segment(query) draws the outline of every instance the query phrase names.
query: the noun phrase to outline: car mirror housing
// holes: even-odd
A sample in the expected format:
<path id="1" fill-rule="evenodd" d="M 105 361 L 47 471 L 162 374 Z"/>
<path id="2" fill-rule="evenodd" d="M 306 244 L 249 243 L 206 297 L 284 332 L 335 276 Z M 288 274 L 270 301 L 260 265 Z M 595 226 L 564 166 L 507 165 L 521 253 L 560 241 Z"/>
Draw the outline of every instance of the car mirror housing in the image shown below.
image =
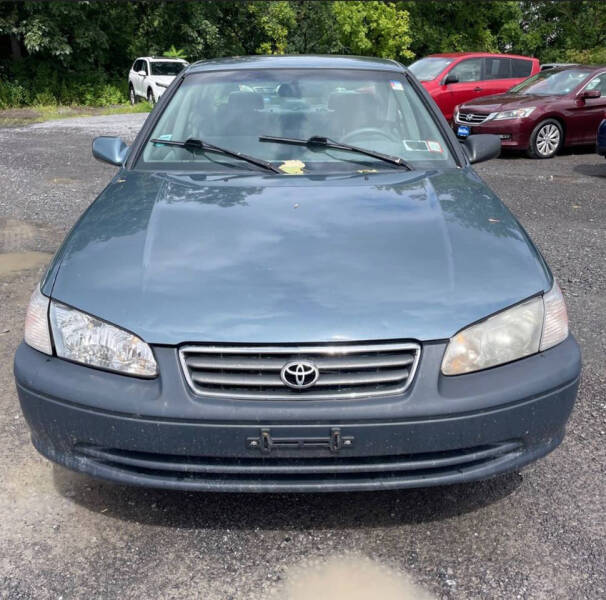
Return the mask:
<path id="1" fill-rule="evenodd" d="M 92 154 L 96 159 L 110 164 L 116 166 L 122 166 L 124 163 L 128 154 L 129 147 L 127 145 L 120 137 L 101 136 L 94 139 L 92 145 Z"/>
<path id="2" fill-rule="evenodd" d="M 491 134 L 475 134 L 467 137 L 462 143 L 465 152 L 471 164 L 481 162 L 495 158 L 499 156 L 501 151 L 501 142 L 499 136 Z"/>
<path id="3" fill-rule="evenodd" d="M 449 73 L 444 80 L 444 85 L 447 85 L 453 83 L 458 83 L 459 81 L 457 74 Z"/>
<path id="4" fill-rule="evenodd" d="M 600 98 L 601 96 L 601 91 L 598 89 L 594 89 L 590 90 L 585 90 L 579 94 L 579 98 L 584 99 L 591 99 Z"/>
<path id="5" fill-rule="evenodd" d="M 148 74 L 143 70 L 141 70 L 137 72 L 138 75 L 142 77 L 144 77 Z"/>

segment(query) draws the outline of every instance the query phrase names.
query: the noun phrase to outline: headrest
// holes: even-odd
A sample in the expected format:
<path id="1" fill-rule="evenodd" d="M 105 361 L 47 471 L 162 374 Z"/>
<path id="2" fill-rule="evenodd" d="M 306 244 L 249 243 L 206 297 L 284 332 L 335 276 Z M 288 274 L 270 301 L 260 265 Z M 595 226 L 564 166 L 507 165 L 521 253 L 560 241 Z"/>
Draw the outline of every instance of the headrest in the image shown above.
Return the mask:
<path id="1" fill-rule="evenodd" d="M 229 110 L 250 111 L 263 108 L 263 98 L 259 93 L 243 91 L 245 92 L 233 92 L 229 94 L 228 101 Z"/>
<path id="2" fill-rule="evenodd" d="M 297 98 L 301 95 L 297 93 L 294 86 L 288 83 L 281 83 L 278 89 L 278 96 L 285 98 Z"/>
<path id="3" fill-rule="evenodd" d="M 329 109 L 334 110 L 340 113 L 355 114 L 364 111 L 374 114 L 377 110 L 377 105 L 374 96 L 368 93 L 350 92 L 335 92 L 330 94 L 328 102 Z"/>

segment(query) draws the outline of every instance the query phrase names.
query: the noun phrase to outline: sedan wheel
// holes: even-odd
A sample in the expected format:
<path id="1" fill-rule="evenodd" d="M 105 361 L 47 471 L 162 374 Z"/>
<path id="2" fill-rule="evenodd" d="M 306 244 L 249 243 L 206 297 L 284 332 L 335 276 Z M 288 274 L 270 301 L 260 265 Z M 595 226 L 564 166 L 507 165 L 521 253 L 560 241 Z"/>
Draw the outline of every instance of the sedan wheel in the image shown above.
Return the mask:
<path id="1" fill-rule="evenodd" d="M 556 154 L 562 145 L 563 137 L 563 132 L 559 123 L 554 120 L 548 120 L 541 123 L 536 127 L 531 136 L 531 141 L 529 151 L 530 156 L 538 158 L 551 158 Z"/>

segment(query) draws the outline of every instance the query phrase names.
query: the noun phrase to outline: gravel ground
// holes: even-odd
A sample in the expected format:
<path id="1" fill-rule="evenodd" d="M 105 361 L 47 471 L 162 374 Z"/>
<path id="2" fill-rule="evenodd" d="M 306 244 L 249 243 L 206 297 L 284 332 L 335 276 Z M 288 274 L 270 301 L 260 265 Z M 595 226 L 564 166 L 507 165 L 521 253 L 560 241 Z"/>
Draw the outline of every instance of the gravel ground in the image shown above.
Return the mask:
<path id="1" fill-rule="evenodd" d="M 591 152 L 565 154 L 547 162 L 511 156 L 479 165 L 477 170 L 515 213 L 546 256 L 567 297 L 572 327 L 584 351 L 584 367 L 580 394 L 565 441 L 556 452 L 521 472 L 480 483 L 437 489 L 361 494 L 256 496 L 195 494 L 128 488 L 102 483 L 52 465 L 35 453 L 19 409 L 11 372 L 13 353 L 21 338 L 26 302 L 44 266 L 78 216 L 108 181 L 114 170 L 91 159 L 90 138 L 103 132 L 132 139 L 146 115 L 119 115 L 54 121 L 18 129 L 0 130 L 0 383 L 0 598 L 150 598 L 259 599 L 269 597 L 303 600 L 376 598 L 597 599 L 606 598 L 606 460 L 606 382 L 604 325 L 606 312 L 606 161 Z"/>

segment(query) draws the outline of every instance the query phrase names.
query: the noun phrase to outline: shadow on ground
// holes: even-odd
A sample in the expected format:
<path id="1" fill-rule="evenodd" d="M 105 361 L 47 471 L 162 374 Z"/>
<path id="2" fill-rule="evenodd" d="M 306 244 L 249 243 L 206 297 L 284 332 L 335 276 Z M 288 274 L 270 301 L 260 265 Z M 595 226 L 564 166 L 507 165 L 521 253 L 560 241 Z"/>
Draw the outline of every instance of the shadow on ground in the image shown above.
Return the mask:
<path id="1" fill-rule="evenodd" d="M 241 494 L 180 492 L 123 486 L 100 481 L 55 465 L 53 475 L 55 487 L 59 493 L 91 511 L 115 518 L 150 525 L 191 529 L 271 529 L 282 527 L 298 530 L 367 527 L 379 527 L 407 523 L 419 523 L 444 519 L 473 511 L 503 499 L 515 491 L 522 482 L 522 476 L 516 472 L 485 481 L 442 487 L 394 491 L 316 494 Z"/>
<path id="2" fill-rule="evenodd" d="M 594 177 L 602 178 L 606 178 L 606 160 L 601 164 L 583 164 L 577 165 L 573 168 L 574 172 L 587 176 Z"/>

